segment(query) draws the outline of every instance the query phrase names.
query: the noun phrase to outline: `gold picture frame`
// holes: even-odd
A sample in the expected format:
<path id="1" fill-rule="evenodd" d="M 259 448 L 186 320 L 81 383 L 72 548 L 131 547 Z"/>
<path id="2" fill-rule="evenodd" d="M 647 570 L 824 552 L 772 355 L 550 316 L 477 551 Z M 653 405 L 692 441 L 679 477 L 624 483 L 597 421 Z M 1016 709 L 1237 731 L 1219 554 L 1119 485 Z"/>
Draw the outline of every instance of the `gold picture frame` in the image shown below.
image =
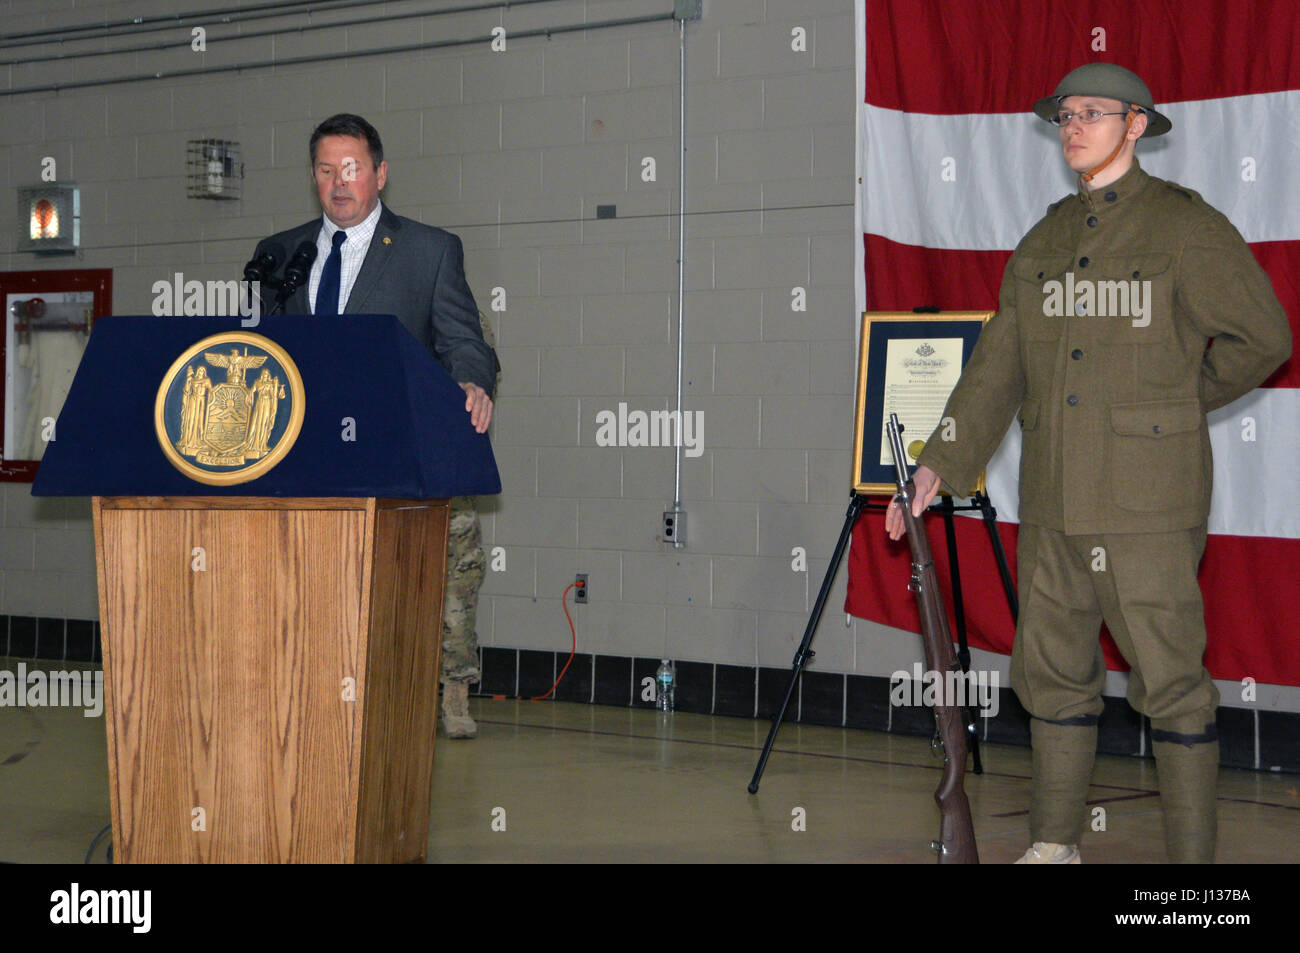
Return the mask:
<path id="1" fill-rule="evenodd" d="M 855 420 L 853 489 L 857 494 L 891 496 L 897 491 L 892 455 L 871 454 L 872 450 L 888 445 L 883 434 L 891 403 L 905 401 L 914 408 L 913 415 L 928 421 L 936 417 L 934 406 L 941 411 L 962 368 L 967 364 L 981 330 L 995 311 L 954 311 L 950 312 L 863 312 L 861 320 Z M 911 466 L 915 461 L 911 448 L 931 435 L 933 424 L 925 426 L 925 433 L 909 432 L 903 437 Z M 905 361 L 898 358 L 905 347 L 916 351 Z M 982 472 L 976 485 L 976 492 L 984 490 L 985 478 Z M 951 367 L 959 350 L 960 367 Z M 906 415 L 900 413 L 900 422 L 907 428 Z M 918 377 L 919 384 L 901 378 Z M 911 371 L 903 365 L 919 365 Z M 910 401 L 905 395 L 910 391 L 914 394 Z M 912 341 L 923 342 L 912 348 Z"/>

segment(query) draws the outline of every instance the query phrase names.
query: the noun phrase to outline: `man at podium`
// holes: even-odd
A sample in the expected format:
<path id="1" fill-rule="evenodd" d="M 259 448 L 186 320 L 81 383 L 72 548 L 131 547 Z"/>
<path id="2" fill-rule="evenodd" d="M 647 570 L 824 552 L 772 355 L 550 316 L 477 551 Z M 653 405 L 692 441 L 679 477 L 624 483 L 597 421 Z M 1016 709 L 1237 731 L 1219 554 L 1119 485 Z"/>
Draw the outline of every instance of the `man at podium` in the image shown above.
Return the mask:
<path id="1" fill-rule="evenodd" d="M 493 349 L 485 342 L 476 303 L 464 275 L 462 243 L 456 235 L 393 213 L 380 202 L 379 193 L 386 185 L 388 169 L 378 131 L 362 117 L 342 112 L 323 121 L 310 136 L 311 177 L 323 211 L 322 217 L 262 240 L 254 253 L 255 259 L 268 253 L 287 270 L 296 262 L 311 264 L 308 281 L 291 293 L 283 305 L 285 314 L 393 314 L 465 390 L 469 423 L 483 434 L 491 421 L 497 361 Z M 484 560 L 478 516 L 471 497 L 456 497 L 451 505 L 446 602 L 447 610 L 443 657 L 443 723 L 450 737 L 473 737 L 477 729 L 468 712 L 468 683 L 478 679 L 474 642 L 475 609 Z M 463 566 L 480 566 L 479 572 L 463 572 Z"/>

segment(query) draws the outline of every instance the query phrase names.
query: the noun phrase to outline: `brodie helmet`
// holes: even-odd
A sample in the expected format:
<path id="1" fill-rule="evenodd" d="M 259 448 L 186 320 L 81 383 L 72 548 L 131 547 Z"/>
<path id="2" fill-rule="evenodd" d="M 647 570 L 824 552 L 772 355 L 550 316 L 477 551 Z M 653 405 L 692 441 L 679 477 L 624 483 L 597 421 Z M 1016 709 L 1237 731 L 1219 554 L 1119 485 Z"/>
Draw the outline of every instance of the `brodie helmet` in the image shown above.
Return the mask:
<path id="1" fill-rule="evenodd" d="M 1057 113 L 1060 101 L 1068 96 L 1080 95 L 1110 98 L 1138 107 L 1148 116 L 1148 125 L 1144 137 L 1160 136 L 1170 131 L 1173 126 L 1169 119 L 1155 110 L 1153 99 L 1148 87 L 1135 73 L 1115 64 L 1097 62 L 1083 65 L 1073 70 L 1062 79 L 1054 93 L 1037 101 L 1033 110 L 1040 118 L 1050 121 Z"/>
<path id="2" fill-rule="evenodd" d="M 1073 70 L 1062 79 L 1053 95 L 1038 100 L 1033 109 L 1039 117 L 1050 121 L 1057 113 L 1061 101 L 1068 96 L 1092 96 L 1118 100 L 1126 104 L 1125 129 L 1126 134 L 1139 114 L 1146 113 L 1148 120 L 1143 135 L 1153 137 L 1169 132 L 1173 123 L 1154 109 L 1152 96 L 1146 84 L 1134 73 L 1118 65 L 1098 62 L 1086 64 Z M 1123 147 L 1126 137 L 1121 138 L 1107 158 L 1098 165 L 1081 173 L 1081 179 L 1087 183 L 1114 161 Z"/>

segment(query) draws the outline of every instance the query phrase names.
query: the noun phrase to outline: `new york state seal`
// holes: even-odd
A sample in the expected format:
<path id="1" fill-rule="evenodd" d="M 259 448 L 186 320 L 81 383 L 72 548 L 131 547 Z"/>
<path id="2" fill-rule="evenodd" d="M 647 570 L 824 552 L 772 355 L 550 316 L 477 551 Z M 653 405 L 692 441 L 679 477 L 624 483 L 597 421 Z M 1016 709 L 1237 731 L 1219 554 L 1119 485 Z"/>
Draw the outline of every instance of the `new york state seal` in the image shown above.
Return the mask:
<path id="1" fill-rule="evenodd" d="M 296 365 L 282 348 L 264 336 L 243 332 L 231 332 L 211 336 L 191 346 L 174 362 L 159 386 L 155 406 L 155 427 L 160 446 L 172 465 L 194 480 L 211 485 L 233 485 L 253 480 L 269 471 L 290 451 L 301 429 L 305 406 L 302 380 Z"/>

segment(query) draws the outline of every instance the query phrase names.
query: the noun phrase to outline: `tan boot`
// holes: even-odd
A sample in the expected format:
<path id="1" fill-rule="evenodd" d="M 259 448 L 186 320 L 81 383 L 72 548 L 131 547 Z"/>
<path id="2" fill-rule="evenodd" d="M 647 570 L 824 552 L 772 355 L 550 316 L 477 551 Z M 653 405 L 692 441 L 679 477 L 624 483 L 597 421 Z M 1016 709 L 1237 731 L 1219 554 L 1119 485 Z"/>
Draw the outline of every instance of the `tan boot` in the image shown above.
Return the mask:
<path id="1" fill-rule="evenodd" d="M 477 733 L 477 725 L 469 715 L 468 698 L 468 681 L 452 681 L 443 684 L 442 713 L 443 728 L 448 738 L 475 738 Z"/>
<path id="2" fill-rule="evenodd" d="M 1036 842 L 1022 857 L 1013 863 L 1018 864 L 1082 864 L 1081 858 L 1076 846 L 1041 842 Z"/>

